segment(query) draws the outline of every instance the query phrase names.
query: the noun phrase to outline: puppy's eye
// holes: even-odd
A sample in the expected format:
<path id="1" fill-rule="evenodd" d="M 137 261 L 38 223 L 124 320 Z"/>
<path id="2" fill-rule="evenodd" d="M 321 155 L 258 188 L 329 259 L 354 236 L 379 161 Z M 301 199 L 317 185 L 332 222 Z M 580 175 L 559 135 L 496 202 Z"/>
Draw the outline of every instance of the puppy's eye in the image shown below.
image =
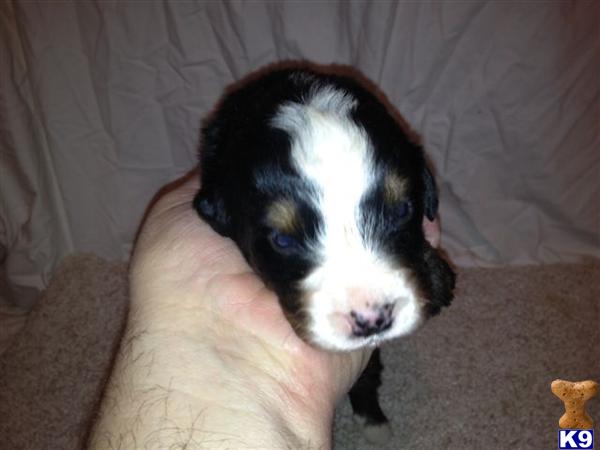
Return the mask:
<path id="1" fill-rule="evenodd" d="M 288 251 L 295 249 L 299 246 L 299 243 L 293 236 L 286 234 L 273 230 L 270 234 L 270 240 L 273 246 L 278 250 Z"/>
<path id="2" fill-rule="evenodd" d="M 397 205 L 396 210 L 399 219 L 403 219 L 408 218 L 412 210 L 412 206 L 410 202 L 408 201 L 402 201 Z"/>

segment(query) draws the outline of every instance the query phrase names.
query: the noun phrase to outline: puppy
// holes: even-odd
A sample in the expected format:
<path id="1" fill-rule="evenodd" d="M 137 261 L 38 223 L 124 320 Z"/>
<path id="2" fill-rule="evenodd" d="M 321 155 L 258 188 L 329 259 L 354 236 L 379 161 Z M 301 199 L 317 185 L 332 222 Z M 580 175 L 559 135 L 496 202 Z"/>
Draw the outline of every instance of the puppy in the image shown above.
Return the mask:
<path id="1" fill-rule="evenodd" d="M 452 301 L 455 275 L 428 239 L 437 215 L 438 202 L 435 183 L 420 147 L 411 141 L 381 101 L 360 83 L 349 77 L 303 68 L 276 69 L 228 92 L 202 131 L 201 168 L 202 187 L 193 203 L 199 215 L 219 233 L 234 240 L 253 269 L 278 296 L 283 310 L 296 333 L 312 345 L 332 351 L 348 351 L 367 346 L 374 347 L 387 340 L 408 334 Z M 351 405 L 369 440 L 386 441 L 391 430 L 376 398 L 382 366 L 376 349 L 366 369 L 350 392 Z"/>

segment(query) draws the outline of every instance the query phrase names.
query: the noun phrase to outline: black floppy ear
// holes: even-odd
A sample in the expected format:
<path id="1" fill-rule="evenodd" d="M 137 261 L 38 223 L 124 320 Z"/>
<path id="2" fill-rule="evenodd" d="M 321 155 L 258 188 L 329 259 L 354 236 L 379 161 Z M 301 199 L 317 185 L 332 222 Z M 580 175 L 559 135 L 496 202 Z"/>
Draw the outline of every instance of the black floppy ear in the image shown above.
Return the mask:
<path id="1" fill-rule="evenodd" d="M 215 231 L 224 236 L 228 237 L 230 236 L 231 220 L 230 216 L 226 209 L 223 199 L 217 194 L 201 189 L 195 197 L 193 203 L 194 207 L 198 213 Z"/>
<path id="2" fill-rule="evenodd" d="M 433 221 L 437 215 L 439 202 L 438 197 L 437 188 L 432 174 L 426 164 L 423 171 L 424 193 L 424 211 L 427 218 L 431 221 Z"/>

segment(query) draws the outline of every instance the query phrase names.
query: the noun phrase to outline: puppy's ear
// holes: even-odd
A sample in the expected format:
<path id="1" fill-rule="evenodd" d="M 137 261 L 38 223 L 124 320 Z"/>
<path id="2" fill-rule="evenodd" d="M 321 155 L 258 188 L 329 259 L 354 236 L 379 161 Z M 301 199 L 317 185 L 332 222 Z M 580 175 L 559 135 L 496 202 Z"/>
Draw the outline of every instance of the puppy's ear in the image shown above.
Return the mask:
<path id="1" fill-rule="evenodd" d="M 229 237 L 231 232 L 231 219 L 223 200 L 218 194 L 201 189 L 194 198 L 193 205 L 198 213 L 215 231 L 224 236 Z"/>
<path id="2" fill-rule="evenodd" d="M 425 215 L 429 221 L 434 221 L 437 215 L 439 202 L 438 197 L 437 188 L 432 174 L 429 168 L 425 165 L 423 170 L 424 194 L 424 211 Z"/>

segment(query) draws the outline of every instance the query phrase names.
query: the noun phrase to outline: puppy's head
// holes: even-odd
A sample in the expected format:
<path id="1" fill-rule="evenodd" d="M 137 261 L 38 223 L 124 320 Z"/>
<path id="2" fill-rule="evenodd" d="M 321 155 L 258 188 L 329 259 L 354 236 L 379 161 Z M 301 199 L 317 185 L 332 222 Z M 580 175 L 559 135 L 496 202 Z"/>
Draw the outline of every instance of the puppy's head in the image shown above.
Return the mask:
<path id="1" fill-rule="evenodd" d="M 217 232 L 234 239 L 253 268 L 276 293 L 291 324 L 302 338 L 320 347 L 336 350 L 350 350 L 370 345 L 411 332 L 426 318 L 451 302 L 455 275 L 432 245 L 439 238 L 436 234 L 437 196 L 434 180 L 426 166 L 421 149 L 410 141 L 382 104 L 372 94 L 346 77 L 319 75 L 313 72 L 288 70 L 267 75 L 229 94 L 204 130 L 201 167 L 203 186 L 195 201 L 198 212 Z"/>

